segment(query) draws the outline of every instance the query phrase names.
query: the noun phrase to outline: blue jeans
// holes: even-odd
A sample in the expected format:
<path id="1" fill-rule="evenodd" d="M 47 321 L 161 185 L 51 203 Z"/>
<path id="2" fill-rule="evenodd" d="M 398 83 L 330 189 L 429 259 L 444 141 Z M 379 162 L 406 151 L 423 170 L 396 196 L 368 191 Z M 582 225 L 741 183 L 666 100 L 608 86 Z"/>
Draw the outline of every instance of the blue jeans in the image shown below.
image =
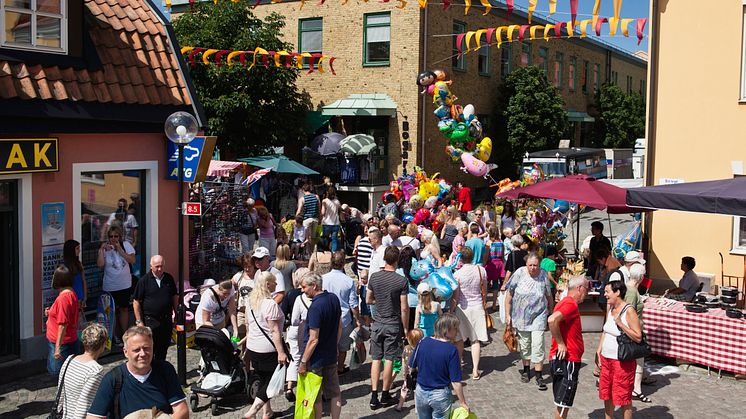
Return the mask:
<path id="1" fill-rule="evenodd" d="M 431 390 L 425 390 L 418 384 L 415 391 L 415 405 L 417 414 L 419 419 L 449 419 L 451 412 L 451 393 L 450 388 Z"/>
<path id="2" fill-rule="evenodd" d="M 329 236 L 331 236 L 331 251 L 334 252 L 338 250 L 338 238 L 340 226 L 338 225 L 322 225 L 322 232 L 324 243 L 327 247 L 329 242 Z"/>
<path id="3" fill-rule="evenodd" d="M 55 343 L 48 341 L 48 356 L 47 369 L 50 374 L 55 376 L 59 375 L 61 367 L 67 358 L 71 355 L 78 354 L 79 352 L 79 341 L 77 341 L 66 344 L 61 344 L 60 349 L 61 357 L 58 361 L 54 357 L 55 347 Z"/>

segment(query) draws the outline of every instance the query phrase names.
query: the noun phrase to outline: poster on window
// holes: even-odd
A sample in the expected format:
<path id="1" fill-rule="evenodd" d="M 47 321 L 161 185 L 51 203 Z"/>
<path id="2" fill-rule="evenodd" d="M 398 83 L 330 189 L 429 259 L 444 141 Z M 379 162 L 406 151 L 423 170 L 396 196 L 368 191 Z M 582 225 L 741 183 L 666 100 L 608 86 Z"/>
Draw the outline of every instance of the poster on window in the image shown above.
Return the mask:
<path id="1" fill-rule="evenodd" d="M 42 247 L 42 273 L 41 278 L 42 300 L 42 307 L 44 310 L 52 305 L 58 293 L 52 287 L 52 277 L 57 266 L 63 263 L 63 244 L 48 246 Z M 43 315 L 42 327 L 45 331 L 47 316 Z"/>
<path id="2" fill-rule="evenodd" d="M 64 244 L 65 238 L 65 224 L 64 220 L 65 214 L 64 203 L 60 202 L 56 203 L 45 203 L 41 204 L 41 226 L 42 246 L 58 245 Z"/>

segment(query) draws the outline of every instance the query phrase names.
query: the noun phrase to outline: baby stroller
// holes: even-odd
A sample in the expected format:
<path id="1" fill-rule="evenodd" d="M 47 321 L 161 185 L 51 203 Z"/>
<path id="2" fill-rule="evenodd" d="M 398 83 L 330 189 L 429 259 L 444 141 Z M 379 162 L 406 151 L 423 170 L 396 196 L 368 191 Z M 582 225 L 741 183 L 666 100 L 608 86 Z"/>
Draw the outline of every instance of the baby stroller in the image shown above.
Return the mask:
<path id="1" fill-rule="evenodd" d="M 249 398 L 249 404 L 253 402 L 259 387 L 258 376 L 251 377 L 245 368 L 238 350 L 227 336 L 221 331 L 209 326 L 201 326 L 195 333 L 195 344 L 199 347 L 204 364 L 201 371 L 202 378 L 191 386 L 192 393 L 189 398 L 190 406 L 193 412 L 198 407 L 200 394 L 210 397 L 211 412 L 214 416 L 218 414 L 218 398 L 245 392 Z"/>

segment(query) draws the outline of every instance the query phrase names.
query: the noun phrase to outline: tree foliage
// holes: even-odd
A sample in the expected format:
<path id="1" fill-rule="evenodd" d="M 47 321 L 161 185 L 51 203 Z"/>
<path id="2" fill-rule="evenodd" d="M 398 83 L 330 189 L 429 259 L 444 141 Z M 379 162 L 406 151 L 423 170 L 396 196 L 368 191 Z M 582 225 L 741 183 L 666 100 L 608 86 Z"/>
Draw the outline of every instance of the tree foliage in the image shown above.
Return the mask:
<path id="1" fill-rule="evenodd" d="M 549 83 L 542 69 L 533 66 L 519 68 L 512 72 L 498 90 L 498 101 L 495 111 L 498 129 L 496 141 L 496 149 L 503 157 L 500 165 L 503 169 L 501 175 L 514 176 L 514 170 L 520 163 L 525 153 L 545 149 L 556 148 L 565 130 L 567 119 L 563 100 L 557 89 Z"/>
<path id="2" fill-rule="evenodd" d="M 220 148 L 230 156 L 238 157 L 263 153 L 270 147 L 279 146 L 304 136 L 302 128 L 306 110 L 310 108 L 310 102 L 307 95 L 298 91 L 295 84 L 299 73 L 297 69 L 276 68 L 272 65 L 265 69 L 259 58 L 254 69 L 248 70 L 253 55 L 246 54 L 246 65 L 240 65 L 238 57 L 233 59 L 234 66 L 225 65 L 225 56 L 221 66 L 198 64 L 188 68 L 198 97 L 208 118 L 207 134 L 218 136 Z M 251 13 L 248 0 L 239 1 L 199 2 L 189 11 L 174 20 L 173 27 L 180 45 L 231 50 L 254 50 L 257 46 L 269 50 L 293 50 L 293 46 L 280 40 L 279 36 L 285 25 L 284 18 L 274 12 L 263 21 Z"/>
<path id="3" fill-rule="evenodd" d="M 633 148 L 636 139 L 645 136 L 645 104 L 641 95 L 636 92 L 626 94 L 615 84 L 604 84 L 596 96 L 596 107 L 598 111 L 597 136 L 603 147 L 612 148 Z"/>

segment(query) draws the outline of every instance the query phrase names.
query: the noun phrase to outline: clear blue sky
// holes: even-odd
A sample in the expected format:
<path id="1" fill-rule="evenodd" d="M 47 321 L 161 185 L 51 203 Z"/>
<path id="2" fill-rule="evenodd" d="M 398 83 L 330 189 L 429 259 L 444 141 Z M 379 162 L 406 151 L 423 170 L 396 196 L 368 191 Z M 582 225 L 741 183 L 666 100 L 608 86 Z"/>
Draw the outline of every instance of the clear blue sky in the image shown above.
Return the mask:
<path id="1" fill-rule="evenodd" d="M 647 42 L 648 42 L 647 35 L 650 21 L 645 26 L 644 32 L 646 36 L 640 45 L 637 45 L 636 30 L 635 22 L 631 22 L 628 27 L 630 37 L 626 38 L 618 31 L 616 37 L 603 37 L 599 39 L 629 51 L 633 52 L 639 50 L 647 51 L 648 47 Z M 627 0 L 622 2 L 621 13 L 621 18 L 649 18 L 649 12 L 650 0 Z M 557 12 L 551 18 L 562 21 L 570 21 L 570 4 L 569 0 L 557 0 Z M 589 19 L 592 13 L 595 0 L 579 0 L 578 13 L 578 20 Z M 601 9 L 598 16 L 605 17 L 609 17 L 613 16 L 613 0 L 601 0 Z M 536 9 L 536 14 L 544 16 L 548 13 L 548 0 L 539 0 Z M 515 0 L 515 6 L 525 10 L 528 4 L 528 0 Z M 608 30 L 605 24 L 602 29 L 602 35 L 608 34 Z M 592 29 L 589 23 L 588 27 L 589 33 Z"/>

